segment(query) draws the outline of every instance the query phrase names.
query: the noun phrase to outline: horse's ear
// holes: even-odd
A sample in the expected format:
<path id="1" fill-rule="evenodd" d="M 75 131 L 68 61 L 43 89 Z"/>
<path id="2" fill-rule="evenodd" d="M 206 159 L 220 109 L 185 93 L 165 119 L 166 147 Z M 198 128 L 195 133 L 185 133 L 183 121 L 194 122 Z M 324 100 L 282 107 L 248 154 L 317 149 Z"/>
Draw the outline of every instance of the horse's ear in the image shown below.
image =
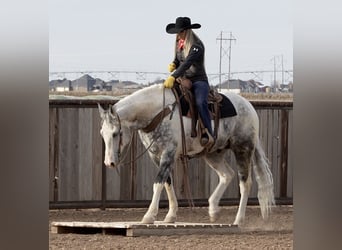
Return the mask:
<path id="1" fill-rule="evenodd" d="M 115 121 L 116 120 L 114 108 L 114 105 L 109 105 L 108 112 L 109 116 L 112 121 Z"/>
<path id="2" fill-rule="evenodd" d="M 98 105 L 98 107 L 101 119 L 104 119 L 104 115 L 105 111 L 99 103 L 97 103 Z"/>
<path id="3" fill-rule="evenodd" d="M 114 115 L 114 105 L 109 105 L 109 110 L 112 115 Z"/>

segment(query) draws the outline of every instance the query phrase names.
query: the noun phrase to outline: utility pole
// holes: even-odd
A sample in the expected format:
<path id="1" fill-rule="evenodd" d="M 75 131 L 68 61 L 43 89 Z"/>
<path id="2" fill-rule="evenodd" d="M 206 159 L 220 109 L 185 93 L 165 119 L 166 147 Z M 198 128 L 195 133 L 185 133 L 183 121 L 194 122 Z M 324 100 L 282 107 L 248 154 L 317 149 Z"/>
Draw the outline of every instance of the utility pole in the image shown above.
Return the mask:
<path id="1" fill-rule="evenodd" d="M 284 61 L 283 63 L 284 59 L 283 61 L 283 55 L 281 55 L 282 65 L 282 84 L 284 87 Z"/>
<path id="2" fill-rule="evenodd" d="M 230 34 L 229 38 L 223 38 L 222 33 L 223 35 L 223 31 L 221 31 L 220 34 L 219 38 L 215 39 L 220 41 L 220 52 L 219 69 L 219 87 L 221 90 L 221 82 L 222 84 L 221 77 L 222 73 L 221 69 L 222 63 L 222 59 L 223 55 L 222 53 L 223 51 L 225 55 L 226 53 L 227 52 L 223 49 L 222 42 L 223 41 L 229 41 L 229 48 L 228 57 L 229 61 L 228 74 L 228 90 L 229 88 L 229 82 L 231 78 L 230 74 L 231 64 L 231 43 L 233 40 L 236 41 L 236 39 L 232 34 L 232 32 L 230 32 Z"/>
<path id="3" fill-rule="evenodd" d="M 215 39 L 220 41 L 220 51 L 219 66 L 219 88 L 221 91 L 221 72 L 222 56 L 222 39 L 223 41 L 222 36 L 222 30 L 220 33 L 220 38 Z"/>
<path id="4" fill-rule="evenodd" d="M 229 63 L 228 78 L 228 85 L 231 78 L 230 74 L 231 70 L 230 72 L 231 66 L 231 43 L 234 39 L 235 42 L 237 40 L 232 36 L 232 32 L 230 32 L 230 38 L 228 39 L 229 41 Z M 229 89 L 229 84 L 228 87 Z"/>
<path id="5" fill-rule="evenodd" d="M 276 81 L 276 56 L 274 56 L 274 85 L 277 86 Z"/>
<path id="6" fill-rule="evenodd" d="M 273 61 L 274 68 L 273 71 L 273 84 L 271 85 L 273 90 L 275 90 L 277 86 L 276 81 L 276 69 L 277 71 L 276 66 L 276 56 L 275 56 L 270 60 Z"/>
<path id="7" fill-rule="evenodd" d="M 272 86 L 275 88 L 281 87 L 279 86 L 284 86 L 285 80 L 284 73 L 284 60 L 283 55 L 279 55 L 281 56 L 272 56 L 274 57 L 270 60 L 273 61 L 274 68 L 273 71 L 273 82 Z M 282 81 L 277 84 L 277 71 L 280 72 L 281 72 L 281 80 L 278 81 Z M 280 67 L 281 67 L 281 71 L 276 69 Z M 280 59 L 281 61 L 280 63 L 279 61 Z M 278 59 L 278 63 L 277 62 Z"/>

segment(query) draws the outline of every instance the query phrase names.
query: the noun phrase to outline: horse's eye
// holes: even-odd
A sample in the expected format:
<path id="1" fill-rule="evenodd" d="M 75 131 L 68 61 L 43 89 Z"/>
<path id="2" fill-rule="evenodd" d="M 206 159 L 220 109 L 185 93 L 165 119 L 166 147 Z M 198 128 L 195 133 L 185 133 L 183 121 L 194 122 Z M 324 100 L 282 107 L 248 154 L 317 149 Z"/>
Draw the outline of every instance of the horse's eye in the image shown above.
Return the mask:
<path id="1" fill-rule="evenodd" d="M 113 134 L 113 138 L 117 136 L 118 134 L 118 132 L 114 132 Z"/>

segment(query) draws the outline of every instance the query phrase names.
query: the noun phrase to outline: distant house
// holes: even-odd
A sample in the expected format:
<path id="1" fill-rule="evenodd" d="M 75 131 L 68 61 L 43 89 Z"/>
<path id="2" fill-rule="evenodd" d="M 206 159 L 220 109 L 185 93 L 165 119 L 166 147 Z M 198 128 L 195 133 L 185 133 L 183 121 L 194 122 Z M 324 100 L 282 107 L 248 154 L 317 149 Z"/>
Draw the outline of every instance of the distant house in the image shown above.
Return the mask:
<path id="1" fill-rule="evenodd" d="M 142 85 L 135 82 L 129 81 L 112 80 L 108 82 L 101 80 L 103 79 L 96 78 L 96 79 L 87 74 L 86 74 L 81 77 L 72 81 L 66 79 L 60 80 L 53 80 L 49 82 L 49 91 L 67 91 L 88 92 L 109 91 L 113 91 L 114 89 L 135 90 L 142 88 Z"/>
<path id="2" fill-rule="evenodd" d="M 238 93 L 242 92 L 255 93 L 262 92 L 262 90 L 264 86 L 263 84 L 252 79 L 247 81 L 242 80 L 238 79 L 231 79 L 231 80 L 223 82 L 221 85 L 221 88 L 225 89 L 229 89 L 231 91 Z"/>
<path id="3" fill-rule="evenodd" d="M 121 89 L 137 89 L 142 88 L 140 87 L 142 86 L 137 83 L 130 81 L 122 81 L 114 80 L 107 83 L 111 85 L 114 90 L 114 88 Z"/>
<path id="4" fill-rule="evenodd" d="M 129 81 L 123 81 L 122 84 L 123 84 L 123 88 L 134 89 L 140 89 L 141 87 L 141 85 L 135 82 Z"/>
<path id="5" fill-rule="evenodd" d="M 86 92 L 94 90 L 94 86 L 96 82 L 96 80 L 89 75 L 87 74 L 86 74 L 81 77 L 73 81 L 72 82 L 72 86 L 74 91 L 82 92 Z"/>
<path id="6" fill-rule="evenodd" d="M 96 78 L 95 80 L 95 84 L 93 86 L 92 91 L 112 91 L 112 86 L 111 84 L 104 81 L 100 79 Z"/>
<path id="7" fill-rule="evenodd" d="M 260 87 L 260 92 L 263 93 L 270 93 L 272 89 L 270 86 L 265 85 L 265 86 Z"/>
<path id="8" fill-rule="evenodd" d="M 70 91 L 72 90 L 72 86 L 71 81 L 64 78 L 64 79 L 53 80 L 49 82 L 49 91 L 63 92 L 64 91 Z"/>
<path id="9" fill-rule="evenodd" d="M 240 93 L 241 92 L 240 83 L 241 80 L 235 80 L 231 79 L 231 81 L 230 79 L 228 83 L 228 80 L 222 83 L 221 86 L 222 89 L 230 89 L 228 90 L 236 93 Z"/>
<path id="10" fill-rule="evenodd" d="M 282 92 L 293 92 L 293 84 L 294 83 L 290 82 L 287 84 L 280 84 L 280 86 L 279 91 Z"/>

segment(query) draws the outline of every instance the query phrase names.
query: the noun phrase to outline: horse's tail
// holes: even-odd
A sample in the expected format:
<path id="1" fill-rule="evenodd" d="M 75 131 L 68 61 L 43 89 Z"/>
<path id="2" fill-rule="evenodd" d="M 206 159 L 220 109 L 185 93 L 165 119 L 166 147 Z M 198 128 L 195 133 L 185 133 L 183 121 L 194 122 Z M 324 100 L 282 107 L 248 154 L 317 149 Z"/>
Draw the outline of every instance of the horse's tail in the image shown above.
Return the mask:
<path id="1" fill-rule="evenodd" d="M 255 158 L 254 171 L 255 175 L 258 186 L 258 198 L 260 206 L 262 216 L 264 219 L 268 217 L 272 207 L 275 204 L 274 195 L 273 177 L 270 169 L 268 160 L 266 156 L 258 138 L 257 141 L 254 156 L 255 154 Z"/>

